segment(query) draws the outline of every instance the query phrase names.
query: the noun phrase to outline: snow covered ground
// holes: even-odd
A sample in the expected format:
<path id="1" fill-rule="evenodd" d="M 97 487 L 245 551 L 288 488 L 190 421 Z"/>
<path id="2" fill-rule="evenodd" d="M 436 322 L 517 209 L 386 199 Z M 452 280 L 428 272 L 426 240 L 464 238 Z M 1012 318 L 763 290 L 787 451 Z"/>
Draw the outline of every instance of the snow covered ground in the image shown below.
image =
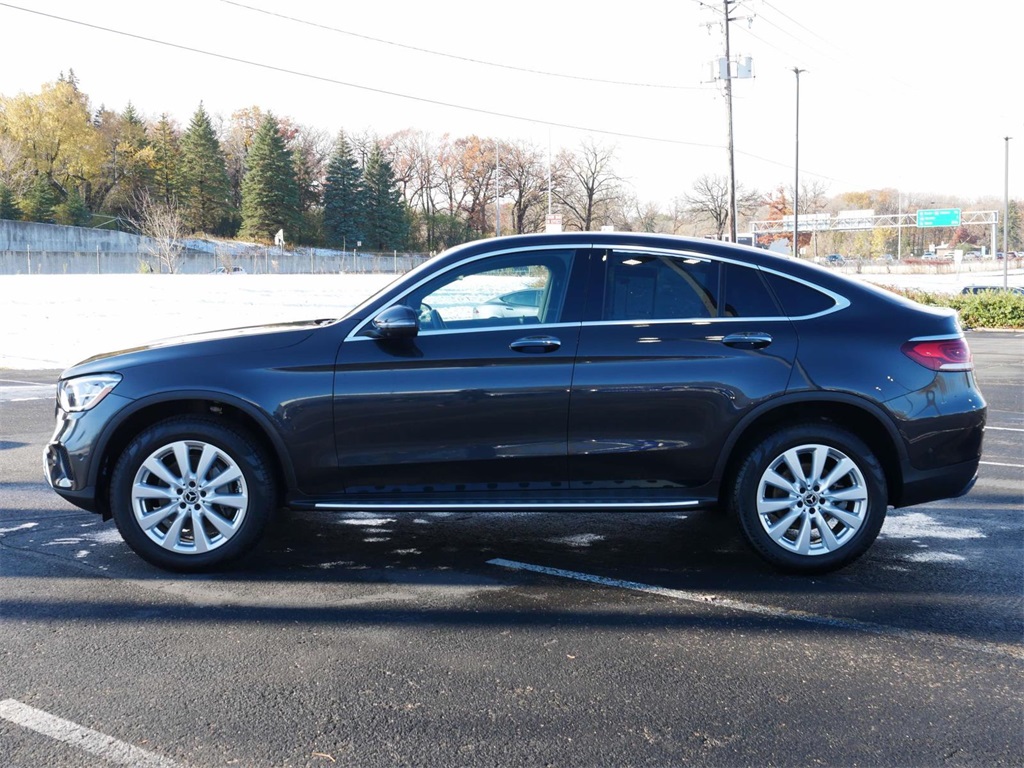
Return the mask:
<path id="1" fill-rule="evenodd" d="M 260 275 L 122 275 L 22 275 L 0 276 L 0 369 L 62 369 L 94 354 L 188 333 L 273 322 L 339 317 L 395 278 L 392 274 Z M 866 275 L 862 277 L 882 285 L 911 286 L 934 291 L 958 292 L 964 284 L 1002 285 L 1002 271 L 956 275 Z M 1024 285 L 1024 270 L 1010 274 L 1010 285 Z"/>
<path id="2" fill-rule="evenodd" d="M 339 317 L 395 278 L 392 274 L 335 275 L 162 275 L 124 274 L 116 275 L 26 275 L 0 276 L 0 369 L 60 369 L 93 355 L 183 334 L 273 322 Z"/>

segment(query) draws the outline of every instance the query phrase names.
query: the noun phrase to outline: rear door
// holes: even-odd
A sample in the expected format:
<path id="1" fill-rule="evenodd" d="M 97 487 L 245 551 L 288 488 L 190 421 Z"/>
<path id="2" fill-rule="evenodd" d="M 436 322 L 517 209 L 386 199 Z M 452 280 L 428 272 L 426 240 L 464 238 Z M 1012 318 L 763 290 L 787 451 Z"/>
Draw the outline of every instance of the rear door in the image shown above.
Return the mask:
<path id="1" fill-rule="evenodd" d="M 781 313 L 757 268 L 700 255 L 629 248 L 595 254 L 591 298 L 581 333 L 572 390 L 569 424 L 569 471 L 573 490 L 665 491 L 675 493 L 707 487 L 728 434 L 755 405 L 786 391 L 798 345 L 792 324 Z"/>

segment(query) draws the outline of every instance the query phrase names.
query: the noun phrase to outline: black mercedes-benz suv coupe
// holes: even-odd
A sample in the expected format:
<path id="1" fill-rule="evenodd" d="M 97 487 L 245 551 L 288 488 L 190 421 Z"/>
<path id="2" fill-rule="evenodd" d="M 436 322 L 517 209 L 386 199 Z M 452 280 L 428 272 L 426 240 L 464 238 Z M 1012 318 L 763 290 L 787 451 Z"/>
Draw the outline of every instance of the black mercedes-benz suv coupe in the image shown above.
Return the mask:
<path id="1" fill-rule="evenodd" d="M 888 509 L 966 494 L 975 482 L 987 408 L 975 381 L 971 354 L 954 312 L 927 308 L 818 266 L 751 248 L 668 236 L 602 232 L 531 235 L 482 240 L 450 249 L 400 278 L 341 318 L 194 335 L 91 358 L 64 371 L 58 383 L 55 433 L 45 452 L 46 479 L 63 498 L 114 520 L 123 538 L 141 557 L 168 570 L 195 571 L 218 567 L 251 551 L 277 510 L 681 510 L 722 507 L 732 512 L 753 549 L 779 569 L 813 574 L 845 566 L 866 551 L 878 534 Z M 503 313 L 492 299 L 531 290 L 530 306 Z"/>

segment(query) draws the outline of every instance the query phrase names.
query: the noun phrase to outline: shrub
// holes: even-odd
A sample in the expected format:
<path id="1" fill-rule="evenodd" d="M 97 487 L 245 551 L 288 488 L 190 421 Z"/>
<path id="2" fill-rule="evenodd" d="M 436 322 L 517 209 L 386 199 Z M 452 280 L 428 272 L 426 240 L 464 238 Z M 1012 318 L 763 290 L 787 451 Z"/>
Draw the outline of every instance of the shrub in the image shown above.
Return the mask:
<path id="1" fill-rule="evenodd" d="M 918 289 L 902 289 L 888 286 L 887 289 L 924 305 L 952 308 L 957 311 L 962 325 L 967 328 L 1015 329 L 1024 328 L 1024 295 L 996 290 L 973 294 L 960 294 L 952 295 L 928 292 Z"/>

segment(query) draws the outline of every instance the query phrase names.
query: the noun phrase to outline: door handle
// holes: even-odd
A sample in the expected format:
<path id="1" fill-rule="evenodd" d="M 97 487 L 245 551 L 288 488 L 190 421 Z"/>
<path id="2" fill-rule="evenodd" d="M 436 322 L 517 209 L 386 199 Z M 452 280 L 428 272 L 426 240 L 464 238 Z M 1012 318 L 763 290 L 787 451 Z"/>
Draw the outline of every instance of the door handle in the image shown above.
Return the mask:
<path id="1" fill-rule="evenodd" d="M 771 344 L 773 340 L 772 336 L 768 333 L 762 332 L 740 332 L 726 335 L 721 342 L 728 346 L 743 349 L 761 349 Z"/>
<path id="2" fill-rule="evenodd" d="M 515 340 L 510 345 L 510 350 L 525 353 L 547 353 L 555 351 L 559 349 L 561 345 L 560 339 L 550 336 L 531 336 Z"/>

